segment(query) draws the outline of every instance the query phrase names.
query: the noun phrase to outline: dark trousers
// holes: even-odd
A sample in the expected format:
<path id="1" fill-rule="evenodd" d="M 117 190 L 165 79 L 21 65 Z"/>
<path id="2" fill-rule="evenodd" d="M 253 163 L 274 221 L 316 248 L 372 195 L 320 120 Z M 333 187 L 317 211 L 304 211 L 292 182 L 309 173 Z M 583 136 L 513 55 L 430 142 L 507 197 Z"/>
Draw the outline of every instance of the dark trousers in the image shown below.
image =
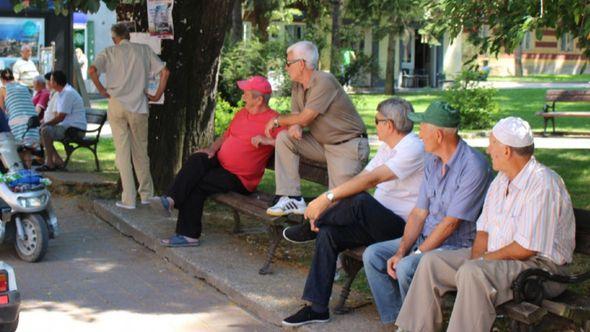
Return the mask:
<path id="1" fill-rule="evenodd" d="M 302 299 L 323 306 L 328 306 L 334 279 L 338 254 L 344 250 L 402 237 L 405 225 L 405 221 L 390 210 L 385 207 L 367 193 L 363 192 L 354 196 L 344 199 L 323 214 L 315 224 L 320 228 L 315 243 L 315 250 L 310 270 L 306 282 Z"/>
<path id="2" fill-rule="evenodd" d="M 239 178 L 222 167 L 216 157 L 209 159 L 207 155 L 203 153 L 197 153 L 190 156 L 176 176 L 167 194 L 170 197 L 174 200 L 174 207 L 179 211 L 176 229 L 176 233 L 185 236 L 193 238 L 200 238 L 202 227 L 202 214 L 205 200 L 209 195 L 231 191 L 233 191 L 244 194 L 249 193 L 244 187 Z"/>

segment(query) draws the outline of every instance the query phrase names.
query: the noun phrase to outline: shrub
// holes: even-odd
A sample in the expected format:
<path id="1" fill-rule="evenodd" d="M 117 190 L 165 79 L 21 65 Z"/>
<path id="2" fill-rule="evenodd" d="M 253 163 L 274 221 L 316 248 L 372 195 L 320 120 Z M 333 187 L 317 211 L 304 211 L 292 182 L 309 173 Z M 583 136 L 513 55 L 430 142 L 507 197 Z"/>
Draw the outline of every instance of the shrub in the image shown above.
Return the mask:
<path id="1" fill-rule="evenodd" d="M 465 129 L 489 129 L 493 123 L 493 114 L 498 112 L 498 104 L 494 99 L 497 94 L 497 90 L 490 88 L 478 87 L 478 81 L 480 77 L 480 73 L 475 71 L 463 71 L 456 79 L 452 86 L 444 91 L 443 97 L 451 106 L 459 110 L 461 114 L 461 127 Z"/>
<path id="2" fill-rule="evenodd" d="M 235 114 L 242 106 L 232 106 L 226 101 L 218 96 L 216 98 L 216 104 L 214 116 L 215 116 L 214 123 L 215 137 L 220 136 L 226 130 L 229 125 Z"/>

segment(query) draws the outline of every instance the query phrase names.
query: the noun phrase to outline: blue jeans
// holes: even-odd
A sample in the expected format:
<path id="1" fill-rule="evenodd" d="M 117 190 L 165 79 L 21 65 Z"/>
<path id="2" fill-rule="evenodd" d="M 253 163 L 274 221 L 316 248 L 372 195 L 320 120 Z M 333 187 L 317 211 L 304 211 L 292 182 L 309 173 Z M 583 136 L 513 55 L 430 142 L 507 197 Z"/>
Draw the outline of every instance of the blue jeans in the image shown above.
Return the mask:
<path id="1" fill-rule="evenodd" d="M 419 262 L 423 255 L 411 253 L 399 261 L 396 268 L 397 280 L 391 278 L 387 273 L 387 260 L 393 256 L 398 250 L 402 238 L 381 242 L 373 244 L 366 248 L 363 255 L 364 270 L 368 281 L 382 322 L 386 324 L 395 322 L 401 308 L 404 299 L 409 289 L 413 277 Z M 411 251 L 415 251 L 416 245 Z"/>

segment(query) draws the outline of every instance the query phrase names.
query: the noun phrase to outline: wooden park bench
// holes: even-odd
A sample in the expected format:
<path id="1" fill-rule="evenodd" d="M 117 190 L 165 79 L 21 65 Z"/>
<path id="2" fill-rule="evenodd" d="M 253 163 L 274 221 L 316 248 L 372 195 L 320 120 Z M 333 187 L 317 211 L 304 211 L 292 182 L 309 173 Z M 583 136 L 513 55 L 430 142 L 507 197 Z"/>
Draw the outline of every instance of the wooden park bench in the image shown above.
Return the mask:
<path id="1" fill-rule="evenodd" d="M 552 123 L 554 135 L 556 133 L 555 124 L 555 118 L 560 117 L 571 117 L 590 118 L 590 111 L 556 112 L 555 107 L 556 102 L 590 102 L 590 91 L 586 90 L 548 90 L 545 97 L 547 104 L 544 106 L 542 111 L 536 113 L 536 115 L 544 117 L 544 130 L 543 135 L 547 136 L 547 125 L 550 120 Z"/>
<path id="2" fill-rule="evenodd" d="M 535 330 L 535 326 L 549 313 L 574 321 L 578 326 L 585 326 L 586 331 L 590 331 L 590 294 L 578 294 L 568 290 L 556 298 L 550 300 L 544 297 L 542 286 L 543 282 L 552 281 L 568 284 L 575 284 L 590 280 L 590 268 L 586 268 L 584 272 L 566 275 L 555 275 L 540 269 L 529 269 L 522 272 L 513 283 L 514 299 L 498 308 L 499 313 L 503 313 L 512 320 L 512 331 L 524 331 Z M 362 257 L 365 247 L 361 247 L 345 251 L 343 255 L 343 267 L 347 275 L 342 292 L 335 308 L 335 313 L 340 314 L 349 312 L 350 308 L 346 307 L 345 303 L 350 292 L 351 285 L 362 267 Z M 576 242 L 575 253 L 586 256 L 590 256 L 590 210 L 574 209 L 576 224 Z"/>
<path id="3" fill-rule="evenodd" d="M 266 223 L 270 241 L 267 252 L 267 257 L 264 265 L 260 268 L 259 273 L 263 275 L 272 273 L 271 265 L 277 248 L 283 237 L 282 233 L 285 223 L 298 223 L 303 221 L 302 216 L 297 216 L 293 215 L 289 216 L 278 217 L 267 215 L 266 211 L 274 195 L 274 194 L 257 191 L 249 195 L 244 195 L 233 192 L 213 195 L 212 199 L 217 202 L 227 206 L 233 210 L 234 224 L 234 233 L 242 233 L 240 217 L 241 213 L 251 216 Z M 328 187 L 328 177 L 326 165 L 324 164 L 301 158 L 299 170 L 301 179 L 321 184 Z M 272 156 L 267 169 L 273 169 L 274 158 Z"/>
<path id="4" fill-rule="evenodd" d="M 101 131 L 107 118 L 106 111 L 88 108 L 86 112 L 87 125 L 97 127 L 93 129 L 86 129 L 84 138 L 78 139 L 73 139 L 70 137 L 66 137 L 60 141 L 63 145 L 67 156 L 63 166 L 66 168 L 74 151 L 80 148 L 88 148 L 93 154 L 95 159 L 96 171 L 100 171 L 99 160 L 97 154 L 97 149 Z"/>

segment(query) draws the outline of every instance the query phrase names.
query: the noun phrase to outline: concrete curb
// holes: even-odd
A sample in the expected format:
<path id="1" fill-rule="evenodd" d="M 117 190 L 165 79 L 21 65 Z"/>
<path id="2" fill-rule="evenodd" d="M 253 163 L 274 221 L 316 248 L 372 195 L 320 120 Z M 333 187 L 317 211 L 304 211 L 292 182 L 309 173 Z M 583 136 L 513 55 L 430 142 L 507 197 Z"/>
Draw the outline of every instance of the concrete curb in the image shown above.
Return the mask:
<path id="1" fill-rule="evenodd" d="M 269 323 L 279 326 L 283 318 L 295 312 L 301 305 L 300 297 L 306 273 L 280 263 L 275 265 L 276 274 L 269 276 L 259 276 L 257 271 L 264 258 L 248 252 L 237 243 L 238 239 L 223 235 L 207 234 L 204 244 L 197 248 L 167 248 L 160 245 L 158 239 L 170 234 L 173 230 L 173 222 L 163 223 L 161 219 L 154 216 L 149 209 L 143 207 L 130 211 L 114 208 L 113 202 L 105 200 L 95 200 L 92 205 L 94 211 L 97 216 L 125 235 L 131 237 L 136 241 L 191 275 L 204 280 L 238 304 Z M 351 294 L 351 300 L 357 305 L 361 302 L 361 307 L 346 315 L 332 315 L 332 322 L 328 324 L 312 325 L 300 327 L 301 331 L 382 330 L 374 306 L 362 306 L 362 302 L 367 300 L 356 294 Z M 339 287 L 334 289 L 333 298 L 336 298 L 340 291 Z"/>

